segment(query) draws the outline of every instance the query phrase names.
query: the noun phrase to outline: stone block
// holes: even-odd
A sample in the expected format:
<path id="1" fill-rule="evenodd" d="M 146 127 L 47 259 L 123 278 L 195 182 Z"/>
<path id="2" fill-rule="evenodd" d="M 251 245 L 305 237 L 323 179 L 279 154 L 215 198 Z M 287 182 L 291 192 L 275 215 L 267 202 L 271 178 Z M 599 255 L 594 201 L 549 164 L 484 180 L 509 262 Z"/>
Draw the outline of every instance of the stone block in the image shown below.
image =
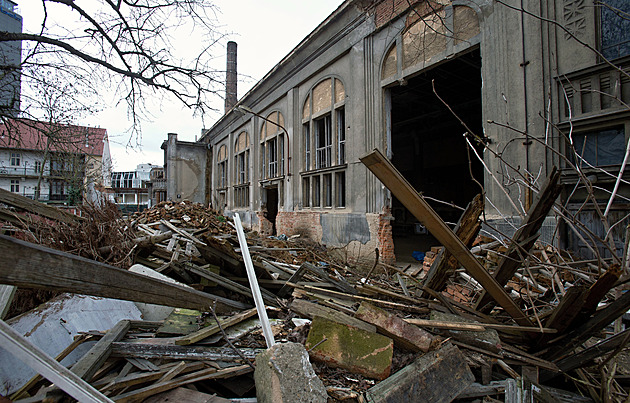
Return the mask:
<path id="1" fill-rule="evenodd" d="M 450 343 L 441 348 L 417 358 L 414 362 L 368 390 L 365 394 L 365 401 L 371 403 L 409 403 L 420 402 L 444 403 L 452 401 L 474 381 L 474 376 L 467 364 L 464 356 L 458 348 Z"/>
<path id="2" fill-rule="evenodd" d="M 306 343 L 306 348 L 310 350 L 310 355 L 312 359 L 325 363 L 332 367 L 337 367 L 372 378 L 381 380 L 386 378 L 390 375 L 393 355 L 393 340 L 377 333 L 368 332 L 351 326 L 337 323 L 317 316 L 313 319 Z"/>
<path id="3" fill-rule="evenodd" d="M 355 315 L 355 317 L 376 326 L 379 332 L 393 339 L 397 346 L 416 352 L 419 351 L 428 352 L 434 339 L 433 335 L 422 329 L 417 326 L 407 323 L 401 318 L 392 315 L 384 310 L 366 302 L 362 302 Z"/>
<path id="4" fill-rule="evenodd" d="M 256 368 L 254 375 L 258 403 L 291 403 L 295 402 L 314 403 L 327 403 L 328 396 L 323 383 L 315 373 L 310 363 L 308 353 L 302 344 L 295 343 L 276 344 L 256 357 Z"/>

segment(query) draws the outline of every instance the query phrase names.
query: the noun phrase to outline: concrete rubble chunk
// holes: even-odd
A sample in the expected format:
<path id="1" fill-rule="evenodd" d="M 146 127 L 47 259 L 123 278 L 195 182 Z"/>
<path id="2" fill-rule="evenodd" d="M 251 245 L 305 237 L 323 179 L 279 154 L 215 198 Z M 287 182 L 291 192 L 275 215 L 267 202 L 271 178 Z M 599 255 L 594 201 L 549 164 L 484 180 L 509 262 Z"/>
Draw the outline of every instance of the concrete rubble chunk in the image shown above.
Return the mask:
<path id="1" fill-rule="evenodd" d="M 457 347 L 449 343 L 439 349 L 426 354 L 418 358 L 411 364 L 391 376 L 387 379 L 368 390 L 365 394 L 365 400 L 370 403 L 403 403 L 426 402 L 439 403 L 452 401 L 473 382 L 475 378 L 467 364 L 464 356 Z"/>
<path id="2" fill-rule="evenodd" d="M 393 316 L 384 310 L 366 302 L 362 302 L 355 315 L 355 317 L 376 326 L 380 333 L 392 338 L 397 345 L 405 349 L 417 352 L 418 351 L 428 352 L 434 339 L 433 335 L 422 329 L 406 322 L 401 318 Z"/>
<path id="3" fill-rule="evenodd" d="M 323 383 L 315 373 L 310 363 L 308 353 L 302 344 L 296 343 L 281 343 L 273 346 L 256 357 L 256 368 L 254 375 L 256 387 L 257 401 L 261 403 L 291 403 L 295 402 L 312 403 L 327 402 L 328 396 Z"/>
<path id="4" fill-rule="evenodd" d="M 368 332 L 354 327 L 338 323 L 316 316 L 313 320 L 305 345 L 309 352 L 312 359 L 323 362 L 332 367 L 342 368 L 354 373 L 360 374 L 370 378 L 381 380 L 386 378 L 390 375 L 393 355 L 393 340 L 380 334 Z"/>
<path id="5" fill-rule="evenodd" d="M 497 331 L 493 329 L 488 329 L 484 331 L 461 331 L 451 330 L 445 331 L 445 334 L 455 339 L 464 343 L 494 352 L 498 352 L 502 350 L 501 341 Z M 430 315 L 430 320 L 461 322 L 465 322 L 479 324 L 479 322 L 466 318 L 451 314 L 436 311 L 432 311 Z"/>

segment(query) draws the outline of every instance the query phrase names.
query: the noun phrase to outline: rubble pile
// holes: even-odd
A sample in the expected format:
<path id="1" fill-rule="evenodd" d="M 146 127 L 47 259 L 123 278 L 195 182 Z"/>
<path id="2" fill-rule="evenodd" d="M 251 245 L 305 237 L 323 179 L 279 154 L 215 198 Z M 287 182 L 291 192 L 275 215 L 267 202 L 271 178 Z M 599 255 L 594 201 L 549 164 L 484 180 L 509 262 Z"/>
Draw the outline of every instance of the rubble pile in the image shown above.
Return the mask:
<path id="1" fill-rule="evenodd" d="M 613 259 L 584 260 L 541 242 L 521 230 L 512 239 L 479 237 L 479 208 L 471 208 L 473 220 L 465 212 L 455 232 L 478 263 L 495 279 L 489 282 L 443 247 L 426 251 L 422 270 L 377 263 L 376 268 L 349 268 L 334 260 L 323 247 L 294 237 L 263 237 L 253 231 L 247 232 L 247 255 L 241 248 L 233 219 L 197 204 L 166 202 L 109 226 L 101 225 L 107 232 L 125 234 L 107 246 L 106 238 L 74 231 L 75 238 L 88 240 L 89 248 L 75 246 L 60 253 L 31 243 L 0 236 L 0 267 L 7 266 L 7 254 L 23 249 L 24 264 L 34 267 L 30 275 L 0 270 L 0 283 L 51 289 L 137 301 L 144 320 L 124 319 L 106 332 L 79 331 L 65 355 L 89 341 L 95 344 L 69 368 L 97 392 L 116 402 L 215 401 L 274 401 L 421 402 L 476 401 L 628 401 L 628 333 L 621 318 L 630 306 L 630 294 L 624 290 L 627 277 Z M 40 376 L 6 395 L 15 401 L 63 400 L 71 389 L 60 383 L 52 385 Z M 249 255 L 266 313 L 263 317 L 255 306 L 256 293 L 246 271 Z M 112 262 L 115 249 L 120 249 L 130 261 L 123 270 L 96 262 Z M 33 261 L 50 263 L 39 272 Z M 19 225 L 13 223 L 7 233 L 17 234 Z M 57 268 L 79 266 L 72 274 Z M 54 279 L 45 278 L 47 271 L 58 273 Z M 271 342 L 263 329 L 271 329 Z M 82 281 L 74 281 L 83 272 Z"/>

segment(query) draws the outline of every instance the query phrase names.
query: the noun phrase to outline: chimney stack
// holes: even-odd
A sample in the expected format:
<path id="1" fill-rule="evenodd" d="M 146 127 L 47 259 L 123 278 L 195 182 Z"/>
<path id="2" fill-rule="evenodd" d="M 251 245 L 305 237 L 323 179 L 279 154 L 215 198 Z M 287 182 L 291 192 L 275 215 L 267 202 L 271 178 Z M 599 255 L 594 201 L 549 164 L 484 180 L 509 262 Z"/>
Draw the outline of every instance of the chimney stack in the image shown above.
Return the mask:
<path id="1" fill-rule="evenodd" d="M 227 58 L 226 81 L 225 111 L 226 114 L 237 102 L 237 43 L 233 41 L 229 41 L 227 45 Z"/>

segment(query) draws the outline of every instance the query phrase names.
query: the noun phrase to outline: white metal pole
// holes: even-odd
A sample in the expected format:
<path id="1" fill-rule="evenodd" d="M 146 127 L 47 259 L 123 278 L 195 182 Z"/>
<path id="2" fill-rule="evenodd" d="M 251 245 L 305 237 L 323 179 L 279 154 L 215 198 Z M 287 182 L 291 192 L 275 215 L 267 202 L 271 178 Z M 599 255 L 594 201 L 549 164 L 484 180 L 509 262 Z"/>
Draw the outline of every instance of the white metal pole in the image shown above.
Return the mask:
<path id="1" fill-rule="evenodd" d="M 261 323 L 263 333 L 268 348 L 272 347 L 275 343 L 273 335 L 260 290 L 255 273 L 253 265 L 246 240 L 245 235 L 241 222 L 239 214 L 235 212 L 234 216 L 234 220 L 242 255 L 244 260 L 250 286 Z"/>

